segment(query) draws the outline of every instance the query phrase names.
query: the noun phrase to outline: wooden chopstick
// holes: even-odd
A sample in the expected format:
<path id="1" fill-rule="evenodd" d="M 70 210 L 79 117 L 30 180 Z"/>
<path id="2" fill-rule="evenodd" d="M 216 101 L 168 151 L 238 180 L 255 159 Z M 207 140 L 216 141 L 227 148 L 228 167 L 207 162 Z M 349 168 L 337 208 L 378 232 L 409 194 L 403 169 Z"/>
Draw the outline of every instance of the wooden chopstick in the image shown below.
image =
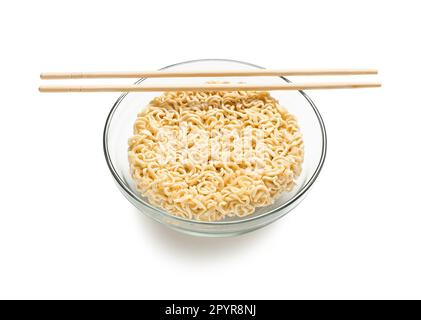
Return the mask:
<path id="1" fill-rule="evenodd" d="M 210 70 L 198 71 L 149 71 L 127 72 L 83 72 L 69 73 L 57 72 L 41 73 L 40 77 L 45 80 L 52 79 L 83 79 L 106 78 L 159 78 L 182 77 L 214 77 L 243 76 L 328 76 L 351 75 L 370 75 L 378 73 L 376 69 L 303 69 L 281 70 L 257 69 L 255 70 L 240 70 L 214 71 Z"/>
<path id="2" fill-rule="evenodd" d="M 50 85 L 48 86 L 40 86 L 38 91 L 43 92 L 57 93 L 60 92 L 152 92 L 175 91 L 260 91 L 283 90 L 302 90 L 325 89 L 340 89 L 363 88 L 370 88 L 379 87 L 382 85 L 377 82 L 354 83 L 350 82 L 344 82 L 342 83 L 296 83 L 274 84 L 218 84 L 184 85 L 135 85 L 85 85 L 57 86 Z"/>

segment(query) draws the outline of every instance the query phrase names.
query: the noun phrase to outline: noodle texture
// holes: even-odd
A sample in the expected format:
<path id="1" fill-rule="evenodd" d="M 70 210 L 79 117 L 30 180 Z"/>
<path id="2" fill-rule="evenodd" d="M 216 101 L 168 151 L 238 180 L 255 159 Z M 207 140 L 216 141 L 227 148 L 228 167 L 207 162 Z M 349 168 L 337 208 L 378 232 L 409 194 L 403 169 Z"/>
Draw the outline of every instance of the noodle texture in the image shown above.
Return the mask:
<path id="1" fill-rule="evenodd" d="M 232 92 L 168 92 L 152 100 L 143 112 L 138 114 L 134 127 L 134 134 L 129 140 L 128 154 L 131 173 L 138 191 L 153 204 L 176 216 L 188 219 L 206 221 L 217 221 L 229 217 L 243 217 L 254 213 L 256 208 L 273 204 L 279 193 L 291 191 L 301 170 L 304 153 L 303 140 L 295 117 L 285 109 L 267 92 L 244 91 Z"/>

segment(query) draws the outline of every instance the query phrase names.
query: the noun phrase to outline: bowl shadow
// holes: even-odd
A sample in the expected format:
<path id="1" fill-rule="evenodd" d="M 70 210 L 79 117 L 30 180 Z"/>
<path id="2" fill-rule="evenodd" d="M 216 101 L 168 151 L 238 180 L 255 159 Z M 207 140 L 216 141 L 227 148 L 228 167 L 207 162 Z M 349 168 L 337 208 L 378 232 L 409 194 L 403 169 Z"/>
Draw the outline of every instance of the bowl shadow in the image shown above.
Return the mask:
<path id="1" fill-rule="evenodd" d="M 279 232 L 279 225 L 284 223 L 280 221 L 257 230 L 244 234 L 232 237 L 204 237 L 194 236 L 182 233 L 167 227 L 143 214 L 136 209 L 132 210 L 136 214 L 142 233 L 147 235 L 155 244 L 170 255 L 174 255 L 178 258 L 209 260 L 241 254 L 251 250 L 260 243 L 266 239 L 273 237 L 272 233 Z M 284 220 L 285 217 L 280 220 Z"/>

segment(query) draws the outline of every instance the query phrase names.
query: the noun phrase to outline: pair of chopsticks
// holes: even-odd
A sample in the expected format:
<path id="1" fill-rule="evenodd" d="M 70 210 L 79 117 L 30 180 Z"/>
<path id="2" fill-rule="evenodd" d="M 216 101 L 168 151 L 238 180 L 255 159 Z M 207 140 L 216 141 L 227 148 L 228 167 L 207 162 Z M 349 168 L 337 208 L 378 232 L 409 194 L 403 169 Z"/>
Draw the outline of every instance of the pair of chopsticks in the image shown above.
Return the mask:
<path id="1" fill-rule="evenodd" d="M 325 89 L 371 88 L 382 86 L 379 82 L 335 82 L 333 83 L 293 83 L 269 84 L 227 83 L 180 85 L 151 85 L 143 84 L 121 85 L 48 85 L 39 87 L 39 92 L 152 92 L 175 91 L 251 91 L 292 90 Z M 275 76 L 337 76 L 360 75 L 374 75 L 378 73 L 376 69 L 324 69 L 302 70 L 282 70 L 258 69 L 256 70 L 209 71 L 164 71 L 118 72 L 91 72 L 69 73 L 42 73 L 40 76 L 42 80 L 96 79 L 135 78 L 161 78 L 196 77 L 231 77 L 235 76 L 248 77 Z"/>

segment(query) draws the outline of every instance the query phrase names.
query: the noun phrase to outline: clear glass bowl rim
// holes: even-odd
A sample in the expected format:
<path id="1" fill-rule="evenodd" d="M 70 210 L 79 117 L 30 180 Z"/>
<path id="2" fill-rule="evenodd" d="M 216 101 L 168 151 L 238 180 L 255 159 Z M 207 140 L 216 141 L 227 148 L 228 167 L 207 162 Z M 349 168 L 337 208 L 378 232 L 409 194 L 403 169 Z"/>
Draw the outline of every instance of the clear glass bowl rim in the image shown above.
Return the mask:
<path id="1" fill-rule="evenodd" d="M 212 222 L 191 220 L 172 215 L 142 200 L 131 190 L 125 184 L 117 172 L 113 164 L 109 153 L 108 142 L 109 127 L 116 110 L 128 93 L 122 94 L 116 101 L 110 111 L 106 121 L 103 133 L 103 149 L 107 165 L 112 175 L 118 184 L 135 202 L 152 209 L 156 213 L 166 216 L 168 218 L 199 225 L 213 225 L 217 226 L 226 225 L 239 224 L 258 220 L 273 214 L 288 207 L 297 201 L 306 194 L 317 178 L 323 166 L 325 160 L 327 148 L 327 138 L 325 125 L 319 111 L 312 100 L 308 97 L 306 93 L 299 89 L 299 92 L 308 102 L 312 108 L 318 120 L 320 126 L 322 137 L 322 152 L 316 169 L 308 181 L 300 191 L 293 197 L 282 205 L 266 213 L 257 216 L 236 221 L 220 221 Z M 211 61 L 230 62 L 242 64 L 261 69 L 265 69 L 265 68 L 251 63 L 229 59 L 197 59 L 177 63 L 164 67 L 158 70 L 164 70 L 173 67 L 190 63 Z M 138 84 L 142 82 L 147 78 L 141 78 L 134 83 Z M 282 79 L 287 82 L 292 82 L 286 78 L 281 76 Z"/>

